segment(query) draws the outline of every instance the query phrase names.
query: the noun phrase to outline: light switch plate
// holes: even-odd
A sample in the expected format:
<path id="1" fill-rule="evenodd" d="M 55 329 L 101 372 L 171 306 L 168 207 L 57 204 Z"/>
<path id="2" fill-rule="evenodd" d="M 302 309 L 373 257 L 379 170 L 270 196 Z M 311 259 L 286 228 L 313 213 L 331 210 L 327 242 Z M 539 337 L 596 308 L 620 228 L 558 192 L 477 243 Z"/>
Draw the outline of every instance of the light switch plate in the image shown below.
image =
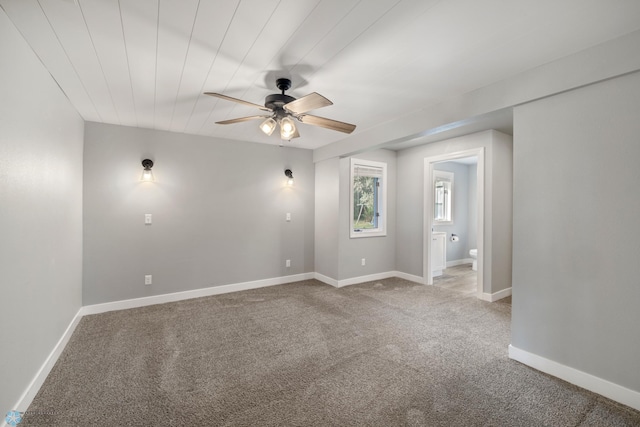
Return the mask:
<path id="1" fill-rule="evenodd" d="M 152 214 L 145 214 L 144 221 L 146 225 L 148 225 L 152 224 Z"/>

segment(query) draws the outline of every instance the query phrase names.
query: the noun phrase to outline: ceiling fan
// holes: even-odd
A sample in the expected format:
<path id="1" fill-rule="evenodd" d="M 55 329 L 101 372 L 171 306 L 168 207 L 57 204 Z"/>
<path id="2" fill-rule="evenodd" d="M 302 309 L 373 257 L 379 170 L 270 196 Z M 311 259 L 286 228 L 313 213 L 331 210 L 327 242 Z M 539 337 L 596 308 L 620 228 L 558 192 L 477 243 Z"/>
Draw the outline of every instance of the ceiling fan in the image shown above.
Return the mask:
<path id="1" fill-rule="evenodd" d="M 284 93 L 291 87 L 291 80 L 286 78 L 280 78 L 276 80 L 276 87 L 283 92 L 279 94 L 271 94 L 266 97 L 264 106 L 217 93 L 204 92 L 208 95 L 260 109 L 270 113 L 265 115 L 257 115 L 215 122 L 219 124 L 232 124 L 251 120 L 264 119 L 259 128 L 266 134 L 271 135 L 275 129 L 279 124 L 281 139 L 290 140 L 300 136 L 293 119 L 309 125 L 317 126 L 350 134 L 356 127 L 355 125 L 309 114 L 306 112 L 334 104 L 330 100 L 315 92 L 297 99 Z"/>

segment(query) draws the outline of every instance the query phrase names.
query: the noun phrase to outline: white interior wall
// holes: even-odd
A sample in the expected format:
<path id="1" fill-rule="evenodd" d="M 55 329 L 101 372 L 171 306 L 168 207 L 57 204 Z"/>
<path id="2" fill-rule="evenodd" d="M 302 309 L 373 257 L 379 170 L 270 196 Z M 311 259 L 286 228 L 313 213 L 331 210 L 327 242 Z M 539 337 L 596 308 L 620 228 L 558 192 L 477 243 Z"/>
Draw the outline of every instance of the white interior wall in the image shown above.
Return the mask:
<path id="1" fill-rule="evenodd" d="M 396 153 L 388 150 L 377 150 L 360 154 L 352 157 L 359 159 L 381 162 L 387 164 L 386 236 L 350 238 L 350 179 L 350 157 L 340 159 L 340 185 L 339 192 L 340 196 L 339 239 L 339 280 L 375 274 L 395 271 L 396 233 Z M 361 265 L 361 260 L 365 259 L 365 266 Z"/>
<path id="2" fill-rule="evenodd" d="M 340 281 L 381 273 L 395 272 L 396 230 L 396 153 L 388 150 L 376 150 L 354 156 L 359 159 L 383 162 L 387 164 L 387 231 L 386 236 L 350 238 L 350 158 L 334 158 L 315 163 L 316 181 L 315 193 L 316 201 L 315 264 L 316 272 L 322 275 L 329 282 L 335 285 Z M 360 262 L 365 258 L 365 266 Z"/>
<path id="3" fill-rule="evenodd" d="M 338 157 L 315 163 L 315 233 L 314 237 L 315 253 L 315 272 L 327 278 L 338 280 L 339 276 L 339 222 L 340 207 L 339 203 L 340 183 L 340 165 Z"/>
<path id="4" fill-rule="evenodd" d="M 82 245 L 82 175 L 83 121 L 2 10 L 0 11 L 0 94 L 0 208 L 0 299 L 2 303 L 0 338 L 3 348 L 0 358 L 0 412 L 3 416 L 9 409 L 24 410 L 15 406 L 81 307 Z"/>
<path id="5" fill-rule="evenodd" d="M 467 252 L 472 249 L 477 249 L 477 172 L 477 164 L 469 166 L 468 182 L 469 196 L 468 203 L 469 207 L 468 226 L 469 238 L 466 250 Z"/>
<path id="6" fill-rule="evenodd" d="M 516 107 L 514 113 L 514 227 L 512 345 L 531 354 L 606 381 L 640 393 L 640 370 L 638 366 L 640 351 L 637 328 L 640 323 L 640 290 L 637 267 L 640 250 L 640 229 L 638 225 L 640 169 L 637 161 L 640 156 L 640 120 L 640 73 L 635 73 Z M 640 409 L 640 394 L 636 393 L 635 407 Z"/>
<path id="7" fill-rule="evenodd" d="M 83 304 L 87 305 L 288 276 L 310 272 L 314 270 L 314 176 L 311 151 L 265 144 L 222 140 L 214 138 L 87 122 L 85 131 Z M 153 169 L 156 181 L 152 183 L 140 182 L 143 158 L 151 158 L 155 163 Z M 288 188 L 284 172 L 288 168 L 292 170 L 295 184 Z M 153 225 L 144 225 L 145 213 L 152 213 Z M 153 285 L 144 286 L 144 275 L 152 274 Z M 291 213 L 291 221 L 286 221 L 286 213 Z M 291 261 L 291 267 L 284 266 L 287 259 Z"/>
<path id="8" fill-rule="evenodd" d="M 487 131 L 403 150 L 397 152 L 397 245 L 396 270 L 410 275 L 422 276 L 424 262 L 423 241 L 424 158 L 476 149 L 482 147 L 485 151 L 485 184 L 484 239 L 485 261 L 483 275 L 483 292 L 491 294 L 511 287 L 511 221 L 509 217 L 511 213 L 511 181 L 507 179 L 512 171 L 511 156 L 511 137 L 496 131 Z M 494 257 L 493 251 L 503 254 L 499 257 Z"/>
<path id="9" fill-rule="evenodd" d="M 491 233 L 492 241 L 490 263 L 491 267 L 492 293 L 512 287 L 512 252 L 513 230 L 513 137 L 499 132 L 492 132 L 492 163 L 490 184 L 491 198 L 487 200 L 491 203 L 490 216 L 485 218 L 486 233 Z M 485 205 L 485 212 L 489 212 Z"/>

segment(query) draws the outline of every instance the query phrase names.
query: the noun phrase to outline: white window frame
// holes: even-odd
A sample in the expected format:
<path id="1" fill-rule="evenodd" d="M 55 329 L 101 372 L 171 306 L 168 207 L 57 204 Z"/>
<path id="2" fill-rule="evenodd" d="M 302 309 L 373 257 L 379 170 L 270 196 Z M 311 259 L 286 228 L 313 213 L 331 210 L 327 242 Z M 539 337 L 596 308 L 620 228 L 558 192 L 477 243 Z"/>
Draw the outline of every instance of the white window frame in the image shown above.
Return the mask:
<path id="1" fill-rule="evenodd" d="M 386 236 L 387 193 L 387 163 L 351 158 L 350 179 L 350 205 L 349 216 L 350 238 L 377 237 Z M 380 186 L 378 191 L 377 204 L 378 219 L 377 228 L 369 229 L 359 229 L 357 232 L 354 228 L 354 185 L 355 171 L 358 166 L 374 168 L 380 168 L 382 173 Z"/>
<path id="2" fill-rule="evenodd" d="M 432 185 L 434 194 L 433 195 L 434 205 L 432 209 L 433 219 L 433 224 L 437 226 L 438 225 L 454 225 L 454 173 L 446 171 L 438 170 L 433 170 L 433 176 Z M 437 197 L 436 192 L 435 184 L 438 178 L 448 180 L 450 184 L 449 189 L 449 194 L 445 202 L 448 214 L 449 220 L 437 220 L 435 217 L 435 206 Z"/>

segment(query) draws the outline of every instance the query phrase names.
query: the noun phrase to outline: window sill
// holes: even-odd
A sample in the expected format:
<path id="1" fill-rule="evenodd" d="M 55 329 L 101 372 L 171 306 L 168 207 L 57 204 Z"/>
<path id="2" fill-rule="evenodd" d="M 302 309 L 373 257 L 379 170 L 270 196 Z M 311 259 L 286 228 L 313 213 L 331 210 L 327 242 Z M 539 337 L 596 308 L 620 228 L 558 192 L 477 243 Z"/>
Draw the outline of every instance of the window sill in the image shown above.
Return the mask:
<path id="1" fill-rule="evenodd" d="M 350 238 L 357 238 L 376 237 L 384 237 L 387 235 L 386 231 L 354 231 L 352 230 L 350 234 Z"/>

